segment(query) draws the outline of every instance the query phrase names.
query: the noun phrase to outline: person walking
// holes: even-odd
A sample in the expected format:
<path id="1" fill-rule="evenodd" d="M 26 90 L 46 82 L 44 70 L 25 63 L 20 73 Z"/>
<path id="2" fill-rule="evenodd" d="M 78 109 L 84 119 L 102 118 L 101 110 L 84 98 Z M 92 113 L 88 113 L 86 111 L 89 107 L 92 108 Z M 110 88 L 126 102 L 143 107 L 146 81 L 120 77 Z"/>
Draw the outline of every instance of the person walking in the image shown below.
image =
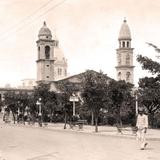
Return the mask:
<path id="1" fill-rule="evenodd" d="M 138 130 L 137 131 L 137 138 L 140 142 L 140 149 L 143 150 L 145 149 L 148 143 L 146 141 L 146 135 L 148 127 L 148 115 L 145 114 L 144 112 L 145 112 L 144 108 L 140 107 L 138 110 L 138 113 L 136 126 Z"/>

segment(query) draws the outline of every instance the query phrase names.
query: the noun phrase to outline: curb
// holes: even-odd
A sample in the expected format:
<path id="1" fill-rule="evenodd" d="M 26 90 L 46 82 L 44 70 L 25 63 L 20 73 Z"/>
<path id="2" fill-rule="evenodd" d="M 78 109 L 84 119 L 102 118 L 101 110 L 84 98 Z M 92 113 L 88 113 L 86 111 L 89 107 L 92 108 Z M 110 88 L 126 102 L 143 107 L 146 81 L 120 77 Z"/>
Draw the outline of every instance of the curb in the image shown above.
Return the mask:
<path id="1" fill-rule="evenodd" d="M 135 140 L 136 139 L 136 135 L 132 135 L 122 134 L 122 135 L 118 133 L 116 135 L 116 131 L 115 132 L 113 131 L 108 131 L 108 133 L 112 133 L 111 132 L 115 133 L 115 134 L 107 134 L 107 132 L 103 131 L 103 133 L 100 131 L 96 133 L 95 131 L 85 131 L 85 129 L 80 130 L 76 129 L 77 130 L 66 128 L 68 129 L 63 129 L 63 125 L 61 126 L 57 126 L 51 125 L 40 127 L 36 124 L 36 125 L 31 126 L 27 124 L 24 125 L 20 124 L 21 125 L 15 124 L 0 124 L 4 126 L 18 127 L 39 129 L 43 129 L 51 131 L 61 132 L 65 132 L 77 134 L 77 133 L 82 134 L 89 134 L 95 136 L 99 136 L 112 137 L 116 138 L 129 139 Z M 146 139 L 150 141 L 160 141 L 160 138 L 156 137 L 152 137 L 146 136 Z"/>

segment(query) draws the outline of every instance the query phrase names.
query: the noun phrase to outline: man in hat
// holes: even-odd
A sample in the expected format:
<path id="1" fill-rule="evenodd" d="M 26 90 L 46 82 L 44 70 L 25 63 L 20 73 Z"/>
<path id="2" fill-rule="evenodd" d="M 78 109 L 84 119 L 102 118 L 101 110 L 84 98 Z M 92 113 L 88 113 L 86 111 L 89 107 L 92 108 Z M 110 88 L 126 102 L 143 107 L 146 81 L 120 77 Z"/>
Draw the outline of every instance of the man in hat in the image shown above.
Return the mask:
<path id="1" fill-rule="evenodd" d="M 140 107 L 138 110 L 138 113 L 136 126 L 138 130 L 137 133 L 137 137 L 140 142 L 140 149 L 143 150 L 144 150 L 148 143 L 146 141 L 146 136 L 145 138 L 148 126 L 148 117 L 145 113 L 144 115 L 144 108 Z"/>

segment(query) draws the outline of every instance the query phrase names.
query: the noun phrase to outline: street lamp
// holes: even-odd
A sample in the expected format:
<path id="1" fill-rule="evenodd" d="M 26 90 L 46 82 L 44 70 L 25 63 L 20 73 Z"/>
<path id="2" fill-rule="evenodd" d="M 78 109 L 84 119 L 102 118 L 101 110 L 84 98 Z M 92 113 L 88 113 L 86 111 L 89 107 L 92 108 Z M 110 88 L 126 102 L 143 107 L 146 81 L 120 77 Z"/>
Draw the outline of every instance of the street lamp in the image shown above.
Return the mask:
<path id="1" fill-rule="evenodd" d="M 17 105 L 18 108 L 17 115 L 17 123 L 21 122 L 20 121 L 20 101 L 16 102 L 18 103 L 18 107 Z"/>
<path id="2" fill-rule="evenodd" d="M 41 98 L 39 98 L 36 103 L 37 106 L 38 104 L 39 110 L 38 115 L 41 116 L 42 115 L 41 102 Z"/>
<path id="3" fill-rule="evenodd" d="M 136 115 L 138 115 L 138 97 L 137 90 L 135 94 L 136 107 Z"/>
<path id="4" fill-rule="evenodd" d="M 41 100 L 41 98 L 39 98 L 36 103 L 37 106 L 38 104 L 39 110 L 38 116 L 39 120 L 39 125 L 42 126 L 42 108 L 41 103 L 42 105 Z"/>
<path id="5" fill-rule="evenodd" d="M 138 114 L 138 88 L 135 88 L 132 90 L 132 94 L 135 98 L 135 107 L 136 117 Z"/>

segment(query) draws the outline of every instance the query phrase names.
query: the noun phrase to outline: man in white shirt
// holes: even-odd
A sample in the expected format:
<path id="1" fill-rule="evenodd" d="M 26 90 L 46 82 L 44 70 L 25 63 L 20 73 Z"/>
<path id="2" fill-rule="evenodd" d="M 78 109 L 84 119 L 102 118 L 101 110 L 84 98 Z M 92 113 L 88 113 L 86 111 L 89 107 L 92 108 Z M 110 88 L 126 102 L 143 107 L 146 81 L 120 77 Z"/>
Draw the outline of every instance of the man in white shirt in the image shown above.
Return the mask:
<path id="1" fill-rule="evenodd" d="M 144 150 L 144 149 L 147 145 L 148 143 L 146 141 L 146 136 L 145 138 L 148 126 L 148 117 L 145 113 L 144 115 L 144 108 L 140 107 L 142 108 L 139 108 L 138 113 L 136 126 L 138 129 L 137 133 L 137 137 L 140 142 L 140 149 L 143 150 Z"/>

